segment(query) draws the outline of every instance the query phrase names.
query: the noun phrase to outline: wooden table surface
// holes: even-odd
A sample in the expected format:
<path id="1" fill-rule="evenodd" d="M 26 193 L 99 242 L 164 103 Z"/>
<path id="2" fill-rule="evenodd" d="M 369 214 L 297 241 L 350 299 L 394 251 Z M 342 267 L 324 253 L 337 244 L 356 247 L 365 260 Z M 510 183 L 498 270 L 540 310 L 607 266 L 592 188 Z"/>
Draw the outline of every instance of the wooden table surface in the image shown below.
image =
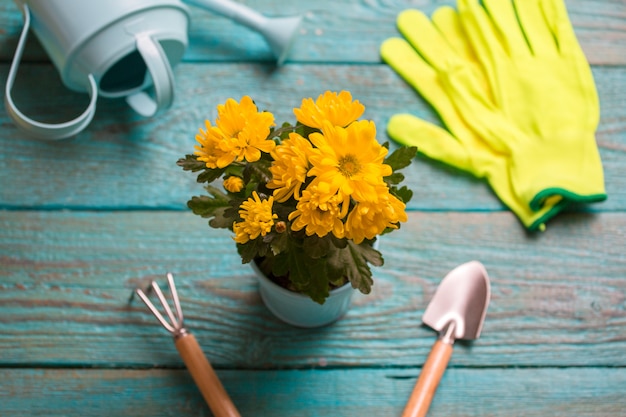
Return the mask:
<path id="1" fill-rule="evenodd" d="M 164 285 L 166 271 L 175 273 L 189 329 L 195 334 L 243 416 L 399 416 L 436 335 L 421 324 L 421 315 L 443 276 L 456 265 L 476 258 L 485 264 L 492 279 L 492 298 L 480 340 L 458 344 L 430 411 L 430 416 L 626 416 L 626 3 L 622 0 L 567 0 L 571 20 L 592 68 L 601 102 L 601 121 L 596 136 L 604 166 L 608 201 L 574 208 L 552 220 L 544 233 L 528 234 L 483 182 L 418 156 L 406 174 L 414 193 L 407 224 L 380 243 L 386 265 L 376 269 L 373 294 L 356 297 L 348 314 L 333 326 L 305 331 L 277 321 L 261 302 L 251 267 L 241 264 L 229 232 L 213 230 L 186 208 L 187 198 L 202 191 L 192 175 L 178 168 L 176 160 L 193 149 L 195 131 L 207 119 L 215 119 L 215 106 L 230 97 L 252 96 L 260 108 L 272 110 L 279 121 L 292 119 L 291 109 L 304 97 L 314 97 L 326 90 L 348 90 L 366 106 L 365 117 L 377 122 L 379 141 L 386 141 L 385 125 L 392 114 L 407 111 L 438 123 L 435 113 L 378 57 L 382 40 L 396 35 L 395 16 L 411 6 L 429 13 L 447 1 L 421 0 L 355 1 L 299 1 L 245 0 L 246 4 L 268 15 L 304 15 L 296 43 L 285 65 L 276 69 L 262 37 L 225 19 L 193 7 L 190 45 L 182 63 L 175 68 L 176 100 L 171 110 L 152 120 L 135 115 L 122 100 L 100 99 L 93 123 L 75 139 L 54 143 L 31 140 L 17 130 L 4 111 L 0 112 L 0 416 L 192 416 L 211 415 L 168 335 L 138 300 L 128 303 L 132 290 L 154 278 Z M 58 121 L 79 114 L 88 96 L 67 91 L 37 41 L 30 39 L 14 92 L 15 100 L 27 114 Z M 23 20 L 12 1 L 0 0 L 0 78 L 4 86 Z"/>

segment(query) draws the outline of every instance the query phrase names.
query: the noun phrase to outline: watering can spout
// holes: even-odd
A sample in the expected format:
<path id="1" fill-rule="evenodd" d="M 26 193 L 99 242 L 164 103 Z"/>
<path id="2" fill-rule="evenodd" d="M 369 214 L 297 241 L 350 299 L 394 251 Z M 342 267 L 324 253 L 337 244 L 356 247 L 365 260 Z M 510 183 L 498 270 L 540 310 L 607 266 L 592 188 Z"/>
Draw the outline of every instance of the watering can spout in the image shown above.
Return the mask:
<path id="1" fill-rule="evenodd" d="M 267 29 L 265 31 L 264 35 L 273 52 L 279 66 L 283 64 L 290 50 L 294 40 L 296 32 L 301 23 L 302 17 L 300 16 L 294 16 L 294 17 L 272 18 L 272 25 Z"/>
<path id="2" fill-rule="evenodd" d="M 228 18 L 261 34 L 269 45 L 276 60 L 278 65 L 282 65 L 289 52 L 302 19 L 302 16 L 278 17 L 267 17 L 248 7 L 242 4 L 227 0 L 184 0 L 185 3 L 202 8 L 211 12 Z"/>

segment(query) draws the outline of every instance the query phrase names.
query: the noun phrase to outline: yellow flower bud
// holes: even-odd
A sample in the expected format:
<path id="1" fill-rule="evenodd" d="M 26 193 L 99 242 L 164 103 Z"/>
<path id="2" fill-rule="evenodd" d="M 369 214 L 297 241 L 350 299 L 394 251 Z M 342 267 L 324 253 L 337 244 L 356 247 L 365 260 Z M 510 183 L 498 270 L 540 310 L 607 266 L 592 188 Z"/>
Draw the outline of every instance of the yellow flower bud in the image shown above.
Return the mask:
<path id="1" fill-rule="evenodd" d="M 278 234 L 283 233 L 287 230 L 287 226 L 285 222 L 284 221 L 280 221 L 275 223 L 275 229 Z"/>
<path id="2" fill-rule="evenodd" d="M 235 176 L 230 176 L 224 180 L 223 185 L 226 190 L 232 193 L 236 193 L 242 190 L 244 184 L 243 180 L 239 177 Z"/>

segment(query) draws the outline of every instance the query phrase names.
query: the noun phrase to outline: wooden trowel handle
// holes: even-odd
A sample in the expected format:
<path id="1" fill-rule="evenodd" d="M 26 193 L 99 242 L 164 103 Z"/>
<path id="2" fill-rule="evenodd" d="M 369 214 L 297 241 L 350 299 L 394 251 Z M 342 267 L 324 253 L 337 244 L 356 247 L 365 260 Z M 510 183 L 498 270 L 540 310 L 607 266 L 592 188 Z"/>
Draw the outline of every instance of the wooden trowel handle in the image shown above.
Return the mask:
<path id="1" fill-rule="evenodd" d="M 175 344 L 178 351 L 208 405 L 215 417 L 240 417 L 239 413 L 235 407 L 215 372 L 202 351 L 195 337 L 191 334 L 187 334 L 176 339 Z"/>
<path id="2" fill-rule="evenodd" d="M 435 342 L 427 359 L 423 367 L 420 375 L 402 415 L 402 417 L 425 417 L 427 413 L 439 383 L 446 369 L 453 350 L 453 345 L 445 342 L 440 339 Z"/>

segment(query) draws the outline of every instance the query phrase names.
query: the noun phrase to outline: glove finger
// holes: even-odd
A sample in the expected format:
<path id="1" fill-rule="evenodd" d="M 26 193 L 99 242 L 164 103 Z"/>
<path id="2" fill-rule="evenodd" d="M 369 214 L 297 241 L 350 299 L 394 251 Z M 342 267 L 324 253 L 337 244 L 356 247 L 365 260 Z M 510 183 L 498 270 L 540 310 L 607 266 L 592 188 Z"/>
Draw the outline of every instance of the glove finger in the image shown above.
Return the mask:
<path id="1" fill-rule="evenodd" d="M 483 0 L 483 4 L 487 12 L 489 20 L 501 38 L 503 44 L 509 56 L 522 55 L 529 55 L 529 48 L 521 28 L 511 1 L 493 0 Z"/>
<path id="2" fill-rule="evenodd" d="M 467 40 L 460 21 L 458 13 L 451 7 L 447 6 L 443 6 L 435 10 L 431 18 L 434 25 L 459 56 L 470 66 L 474 72 L 481 90 L 488 95 L 489 100 L 494 101 L 493 92 L 486 77 L 480 65 L 473 49 Z"/>
<path id="3" fill-rule="evenodd" d="M 387 127 L 387 132 L 390 137 L 397 142 L 409 146 L 417 146 L 419 152 L 433 159 L 458 168 L 471 173 L 475 175 L 471 161 L 465 146 L 447 131 L 431 123 L 429 123 L 410 114 L 398 114 L 391 117 Z"/>
<path id="4" fill-rule="evenodd" d="M 418 10 L 410 9 L 399 14 L 397 21 L 398 29 L 415 50 L 434 68 L 439 71 L 446 69 L 450 62 L 460 61 L 460 58 L 439 31 L 435 28 L 430 20 L 425 14 Z"/>
<path id="5" fill-rule="evenodd" d="M 384 60 L 427 101 L 439 115 L 446 126 L 458 137 L 464 134 L 467 127 L 461 120 L 456 108 L 442 87 L 441 80 L 437 72 L 426 62 L 415 51 L 404 39 L 395 38 L 385 40 L 381 47 L 381 55 Z"/>
<path id="6" fill-rule="evenodd" d="M 569 61 L 572 72 L 578 73 L 578 81 L 585 92 L 586 101 L 589 103 L 589 109 L 595 109 L 592 111 L 588 111 L 589 118 L 591 119 L 589 123 L 593 125 L 598 123 L 599 113 L 599 100 L 592 72 L 585 55 L 578 41 L 570 20 L 563 0 L 547 0 L 543 6 L 547 21 L 550 26 L 558 47 L 561 57 Z"/>
<path id="7" fill-rule="evenodd" d="M 381 47 L 381 57 L 430 103 L 453 133 L 457 127 L 458 114 L 462 115 L 469 126 L 477 130 L 480 136 L 498 152 L 510 153 L 503 139 L 512 136 L 505 130 L 506 136 L 493 136 L 502 133 L 490 127 L 493 117 L 501 119 L 489 97 L 476 74 L 469 63 L 461 60 L 430 22 L 421 12 L 411 10 L 401 13 L 400 25 L 406 29 L 407 36 L 412 36 L 417 45 L 421 46 L 436 38 L 439 45 L 445 44 L 447 49 L 442 55 L 451 57 L 444 64 L 440 58 L 434 58 L 442 67 L 438 72 L 414 50 L 412 45 L 402 39 L 392 38 L 385 41 Z M 430 33 L 421 39 L 413 29 L 419 25 L 429 29 L 424 33 Z"/>
<path id="8" fill-rule="evenodd" d="M 505 47 L 499 42 L 500 36 L 496 35 L 496 30 L 482 6 L 478 4 L 477 0 L 458 0 L 458 11 L 459 17 L 465 37 L 470 44 L 476 55 L 480 67 L 489 85 L 492 93 L 493 101 L 496 105 L 501 106 L 504 101 L 503 93 L 500 88 L 502 83 L 501 76 L 499 69 L 503 59 L 506 59 Z"/>
<path id="9" fill-rule="evenodd" d="M 448 92 L 449 98 L 467 125 L 485 142 L 496 152 L 509 155 L 511 151 L 509 144 L 519 143 L 525 140 L 525 136 L 510 121 L 506 120 L 502 113 L 487 96 L 478 83 L 476 78 L 468 68 L 456 68 L 450 71 L 439 74 L 444 91 Z"/>
<path id="10" fill-rule="evenodd" d="M 456 10 L 449 6 L 443 6 L 436 9 L 431 16 L 432 23 L 456 53 L 464 60 L 471 62 L 478 62 L 474 51 L 467 40 Z"/>
<path id="11" fill-rule="evenodd" d="M 486 71 L 494 67 L 496 60 L 504 54 L 504 47 L 500 42 L 500 38 L 494 33 L 496 33 L 492 23 L 482 6 L 475 0 L 458 0 L 457 5 L 460 18 L 465 33 L 481 63 Z"/>
<path id="12" fill-rule="evenodd" d="M 415 89 L 424 95 L 428 89 L 428 85 L 436 81 L 437 77 L 436 71 L 412 48 L 410 44 L 403 39 L 397 38 L 390 38 L 383 42 L 380 50 L 382 59 L 388 64 L 406 81 Z"/>
<path id="13" fill-rule="evenodd" d="M 554 55 L 558 52 L 554 37 L 543 13 L 539 2 L 544 0 L 515 0 L 515 6 L 521 27 L 534 56 L 539 57 Z"/>
<path id="14" fill-rule="evenodd" d="M 577 39 L 569 18 L 565 5 L 562 0 L 547 0 L 543 5 L 543 9 L 547 20 L 556 41 L 558 49 L 561 53 L 574 52 L 584 55 Z"/>

